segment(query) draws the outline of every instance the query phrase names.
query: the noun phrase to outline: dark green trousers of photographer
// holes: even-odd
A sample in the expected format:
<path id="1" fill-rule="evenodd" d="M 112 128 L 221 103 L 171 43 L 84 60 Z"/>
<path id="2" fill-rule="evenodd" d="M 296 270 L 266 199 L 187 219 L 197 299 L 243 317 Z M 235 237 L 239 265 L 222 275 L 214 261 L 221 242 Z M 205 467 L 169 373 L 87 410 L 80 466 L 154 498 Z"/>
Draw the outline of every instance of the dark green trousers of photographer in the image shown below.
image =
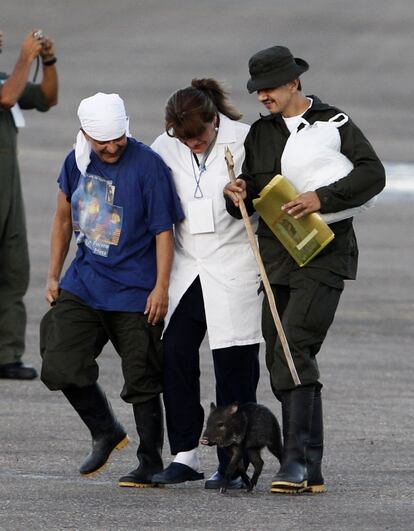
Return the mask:
<path id="1" fill-rule="evenodd" d="M 21 359 L 25 349 L 26 312 L 23 299 L 28 287 L 30 270 L 24 208 L 20 180 L 16 157 L 11 149 L 0 148 L 0 162 L 1 182 L 0 205 L 0 365 L 17 362 Z"/>
<path id="2" fill-rule="evenodd" d="M 24 207 L 21 186 L 17 155 L 17 131 L 11 111 L 0 106 L 0 261 L 0 365 L 20 362 L 25 349 L 26 313 L 23 298 L 28 288 L 30 268 Z M 49 106 L 39 86 L 28 82 L 18 102 L 22 109 L 36 109 L 42 112 L 49 110 Z M 0 71 L 0 83 L 7 79 L 7 75 Z"/>

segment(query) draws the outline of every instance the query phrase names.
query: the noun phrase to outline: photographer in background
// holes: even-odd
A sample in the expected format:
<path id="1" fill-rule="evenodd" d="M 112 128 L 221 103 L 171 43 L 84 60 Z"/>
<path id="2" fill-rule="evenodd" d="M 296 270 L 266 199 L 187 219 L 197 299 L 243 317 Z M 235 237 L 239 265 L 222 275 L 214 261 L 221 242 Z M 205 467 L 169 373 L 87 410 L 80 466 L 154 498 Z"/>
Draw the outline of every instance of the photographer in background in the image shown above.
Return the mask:
<path id="1" fill-rule="evenodd" d="M 0 174 L 1 182 L 0 205 L 0 378 L 27 380 L 33 379 L 38 375 L 34 368 L 23 364 L 21 360 L 25 347 L 26 312 L 23 300 L 29 281 L 29 260 L 24 209 L 17 157 L 17 129 L 24 126 L 24 118 L 21 109 L 35 109 L 44 112 L 57 103 L 58 85 L 54 44 L 41 30 L 32 30 L 25 38 L 21 45 L 20 54 L 10 77 L 0 71 Z M 28 83 L 31 67 L 36 58 L 42 62 L 43 74 L 41 84 Z M 2 46 L 2 34 L 0 30 L 0 53 Z"/>

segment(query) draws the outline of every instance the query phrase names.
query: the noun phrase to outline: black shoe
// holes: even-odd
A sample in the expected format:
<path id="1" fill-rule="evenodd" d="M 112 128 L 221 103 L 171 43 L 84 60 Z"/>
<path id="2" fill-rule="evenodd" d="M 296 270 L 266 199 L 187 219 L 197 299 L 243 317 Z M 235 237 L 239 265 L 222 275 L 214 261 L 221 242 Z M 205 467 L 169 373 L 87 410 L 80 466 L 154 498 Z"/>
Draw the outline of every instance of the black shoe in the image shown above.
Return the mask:
<path id="1" fill-rule="evenodd" d="M 152 481 L 152 473 L 150 475 L 143 470 L 141 466 L 140 466 L 126 475 L 120 478 L 118 484 L 121 487 L 146 488 L 158 487 L 158 484 Z"/>
<path id="2" fill-rule="evenodd" d="M 92 439 L 92 450 L 79 469 L 80 474 L 85 476 L 94 474 L 101 470 L 107 462 L 111 454 L 115 450 L 119 450 L 125 447 L 128 443 L 128 437 L 122 426 L 118 424 L 114 432 Z"/>
<path id="3" fill-rule="evenodd" d="M 196 472 L 195 470 L 188 466 L 184 464 L 178 463 L 173 462 L 165 469 L 161 472 L 152 476 L 152 483 L 167 484 L 175 484 L 182 483 L 188 481 L 193 481 L 200 480 L 204 479 L 204 474 Z"/>
<path id="4" fill-rule="evenodd" d="M 221 489 L 224 485 L 224 476 L 218 471 L 217 471 L 206 481 L 204 485 L 205 489 Z M 230 480 L 227 486 L 227 490 L 234 490 L 241 489 L 245 488 L 245 484 L 240 476 Z"/>
<path id="5" fill-rule="evenodd" d="M 21 362 L 14 362 L 12 363 L 4 364 L 0 365 L 0 378 L 3 379 L 31 380 L 35 379 L 38 375 L 38 374 L 35 368 L 29 365 L 25 365 Z"/>

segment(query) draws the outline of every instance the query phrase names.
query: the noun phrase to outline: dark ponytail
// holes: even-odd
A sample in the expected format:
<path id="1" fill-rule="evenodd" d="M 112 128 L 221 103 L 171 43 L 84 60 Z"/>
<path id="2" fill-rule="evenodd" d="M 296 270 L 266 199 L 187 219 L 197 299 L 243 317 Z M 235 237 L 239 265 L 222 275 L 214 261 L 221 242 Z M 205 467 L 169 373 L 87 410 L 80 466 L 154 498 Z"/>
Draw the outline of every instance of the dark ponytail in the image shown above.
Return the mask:
<path id="1" fill-rule="evenodd" d="M 242 116 L 230 102 L 228 98 L 228 92 L 215 80 L 211 78 L 206 78 L 202 79 L 192 79 L 191 86 L 179 90 L 170 97 L 167 103 L 165 113 L 165 126 L 167 133 L 171 136 L 182 138 L 194 138 L 202 134 L 207 124 L 213 121 L 215 117 L 219 113 L 223 114 L 232 120 L 239 120 Z"/>
<path id="2" fill-rule="evenodd" d="M 207 94 L 213 102 L 218 111 L 232 120 L 239 120 L 243 115 L 229 102 L 229 92 L 220 84 L 215 80 L 211 78 L 198 79 L 194 78 L 191 83 L 191 86 Z"/>

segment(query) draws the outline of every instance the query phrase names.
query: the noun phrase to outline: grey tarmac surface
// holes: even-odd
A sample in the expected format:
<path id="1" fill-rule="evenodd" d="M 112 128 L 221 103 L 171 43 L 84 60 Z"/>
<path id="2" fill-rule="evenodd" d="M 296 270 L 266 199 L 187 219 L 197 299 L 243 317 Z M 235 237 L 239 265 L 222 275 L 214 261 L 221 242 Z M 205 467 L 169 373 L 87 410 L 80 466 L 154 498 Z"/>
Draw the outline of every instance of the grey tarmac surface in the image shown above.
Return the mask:
<path id="1" fill-rule="evenodd" d="M 414 389 L 412 385 L 414 326 L 412 207 L 414 196 L 387 192 L 380 197 L 376 207 L 354 222 L 361 252 L 358 280 L 347 284 L 335 321 L 319 356 L 324 392 L 326 447 L 324 470 L 329 492 L 323 495 L 279 496 L 269 493 L 270 481 L 278 466 L 269 452 L 264 452 L 265 468 L 254 493 L 230 492 L 226 495 L 204 490 L 202 481 L 160 489 L 118 489 L 117 478 L 136 466 L 137 439 L 130 408 L 118 398 L 122 382 L 117 354 L 108 346 L 100 357 L 101 381 L 121 421 L 127 426 L 131 441 L 123 451 L 114 453 L 107 468 L 91 479 L 80 478 L 76 470 L 91 444 L 86 429 L 59 393 L 51 393 L 39 382 L 0 381 L 0 530 L 127 530 L 131 529 L 356 530 L 412 529 L 414 516 Z M 385 161 L 414 162 L 410 105 L 414 74 L 412 49 L 413 1 L 368 0 L 287 2 L 266 0 L 193 1 L 173 0 L 70 2 L 3 0 L 0 9 L 0 26 L 5 33 L 4 53 L 0 56 L 0 70 L 10 70 L 17 55 L 19 42 L 31 27 L 41 27 L 57 40 L 61 86 L 60 105 L 45 115 L 26 113 L 27 127 L 19 136 L 20 160 L 27 211 L 32 266 L 31 283 L 27 296 L 28 320 L 26 361 L 40 368 L 38 349 L 38 325 L 47 307 L 42 297 L 48 261 L 49 233 L 57 188 L 55 181 L 64 157 L 71 147 L 77 130 L 76 109 L 80 99 L 99 91 L 115 91 L 125 98 L 134 135 L 149 144 L 162 130 L 164 102 L 172 91 L 188 84 L 192 77 L 212 75 L 231 84 L 233 99 L 250 123 L 261 109 L 245 89 L 248 57 L 262 47 L 284 43 L 311 63 L 311 70 L 303 76 L 305 89 L 346 110 L 361 127 Z M 207 342 L 202 348 L 201 396 L 206 410 L 214 395 L 214 382 Z M 280 409 L 270 391 L 266 369 L 263 363 L 258 400 L 272 408 L 280 419 Z M 216 469 L 215 449 L 201 448 L 201 457 L 206 478 Z M 167 440 L 164 451 L 165 462 L 170 462 Z"/>

